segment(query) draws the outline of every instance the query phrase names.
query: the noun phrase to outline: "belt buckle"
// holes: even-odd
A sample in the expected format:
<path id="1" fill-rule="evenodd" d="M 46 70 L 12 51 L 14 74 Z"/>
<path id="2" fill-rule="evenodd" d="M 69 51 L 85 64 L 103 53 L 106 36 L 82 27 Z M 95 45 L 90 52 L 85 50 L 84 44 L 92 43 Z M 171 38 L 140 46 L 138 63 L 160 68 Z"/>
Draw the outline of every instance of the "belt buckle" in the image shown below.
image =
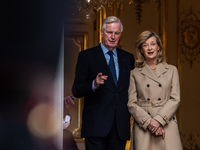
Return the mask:
<path id="1" fill-rule="evenodd" d="M 156 107 L 153 102 L 156 100 L 151 100 L 151 102 L 152 108 Z"/>

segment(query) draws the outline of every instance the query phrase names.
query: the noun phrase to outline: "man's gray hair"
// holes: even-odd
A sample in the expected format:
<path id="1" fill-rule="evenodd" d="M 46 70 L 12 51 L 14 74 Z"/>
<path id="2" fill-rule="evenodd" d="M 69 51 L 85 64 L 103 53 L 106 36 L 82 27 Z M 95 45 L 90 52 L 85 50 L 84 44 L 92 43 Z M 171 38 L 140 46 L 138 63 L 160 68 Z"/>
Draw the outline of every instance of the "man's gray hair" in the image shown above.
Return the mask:
<path id="1" fill-rule="evenodd" d="M 110 16 L 105 19 L 104 20 L 102 24 L 101 30 L 103 31 L 106 27 L 106 23 L 107 24 L 115 22 L 119 22 L 121 25 L 121 33 L 123 30 L 123 25 L 120 19 L 114 16 Z"/>

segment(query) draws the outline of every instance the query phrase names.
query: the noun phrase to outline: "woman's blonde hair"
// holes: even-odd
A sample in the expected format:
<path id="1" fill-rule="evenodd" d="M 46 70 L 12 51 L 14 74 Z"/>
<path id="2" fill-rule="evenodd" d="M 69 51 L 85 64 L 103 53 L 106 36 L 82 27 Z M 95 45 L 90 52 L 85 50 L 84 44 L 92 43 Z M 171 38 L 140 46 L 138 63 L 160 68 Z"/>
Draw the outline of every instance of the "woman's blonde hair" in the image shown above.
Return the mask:
<path id="1" fill-rule="evenodd" d="M 139 68 L 143 67 L 145 64 L 145 59 L 143 54 L 141 53 L 142 45 L 145 41 L 152 37 L 155 37 L 158 47 L 159 45 L 159 50 L 157 56 L 157 64 L 158 64 L 165 61 L 165 57 L 163 53 L 163 46 L 161 41 L 159 37 L 155 32 L 149 31 L 145 31 L 141 33 L 138 37 L 138 38 L 135 43 L 136 51 L 136 56 L 137 56 L 135 64 L 137 68 L 138 66 Z"/>

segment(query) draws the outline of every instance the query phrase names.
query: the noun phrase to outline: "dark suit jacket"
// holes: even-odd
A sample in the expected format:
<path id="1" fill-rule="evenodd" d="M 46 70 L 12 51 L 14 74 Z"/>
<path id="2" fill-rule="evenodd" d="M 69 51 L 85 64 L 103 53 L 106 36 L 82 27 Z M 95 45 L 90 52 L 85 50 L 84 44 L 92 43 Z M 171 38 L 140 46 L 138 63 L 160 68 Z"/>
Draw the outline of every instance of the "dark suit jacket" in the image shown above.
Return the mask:
<path id="1" fill-rule="evenodd" d="M 93 136 L 98 137 L 105 137 L 109 132 L 111 128 L 113 123 L 114 117 L 116 117 L 116 124 L 118 133 L 121 139 L 126 140 L 130 139 L 130 115 L 128 111 L 127 105 L 128 99 L 128 90 L 129 84 L 130 72 L 134 67 L 134 56 L 127 52 L 117 48 L 118 59 L 119 67 L 119 75 L 118 84 L 116 88 L 110 71 L 100 45 L 99 45 L 90 49 L 80 52 L 78 58 L 74 83 L 72 88 L 72 92 L 74 96 L 79 98 L 84 96 L 84 104 L 82 120 L 82 137 L 89 137 Z M 93 93 L 92 87 L 92 83 L 100 71 L 104 75 L 108 75 L 108 79 L 106 80 L 104 85 L 100 85 Z"/>

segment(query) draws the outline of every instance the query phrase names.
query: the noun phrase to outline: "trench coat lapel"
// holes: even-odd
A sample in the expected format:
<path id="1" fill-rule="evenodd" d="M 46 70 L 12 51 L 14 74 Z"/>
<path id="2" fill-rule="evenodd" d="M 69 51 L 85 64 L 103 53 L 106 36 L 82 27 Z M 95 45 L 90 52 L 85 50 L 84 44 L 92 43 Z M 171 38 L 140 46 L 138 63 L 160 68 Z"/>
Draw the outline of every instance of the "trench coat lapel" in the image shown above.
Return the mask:
<path id="1" fill-rule="evenodd" d="M 165 63 L 159 63 L 156 68 L 155 73 L 152 71 L 150 67 L 146 64 L 145 65 L 143 68 L 139 68 L 139 70 L 141 73 L 142 74 L 155 81 L 156 82 L 160 83 L 159 78 L 160 76 L 166 72 L 167 72 L 168 68 L 167 64 Z"/>
<path id="2" fill-rule="evenodd" d="M 158 64 L 156 69 L 155 74 L 157 77 L 158 79 L 162 74 L 166 73 L 169 68 L 169 65 L 167 63 L 163 62 L 163 63 Z"/>

